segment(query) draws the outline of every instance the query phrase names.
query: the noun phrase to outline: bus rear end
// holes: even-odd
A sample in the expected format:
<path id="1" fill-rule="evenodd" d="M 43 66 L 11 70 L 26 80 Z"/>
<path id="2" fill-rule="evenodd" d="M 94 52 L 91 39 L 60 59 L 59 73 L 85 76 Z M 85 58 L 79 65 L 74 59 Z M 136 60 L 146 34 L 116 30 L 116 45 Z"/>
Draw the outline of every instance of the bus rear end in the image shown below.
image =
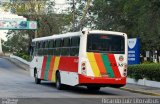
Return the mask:
<path id="1" fill-rule="evenodd" d="M 79 62 L 79 84 L 81 85 L 85 85 L 89 88 L 97 88 L 109 86 L 116 87 L 121 87 L 125 85 L 126 84 L 127 68 L 127 36 L 125 33 L 106 31 L 88 31 L 86 32 L 85 32 L 81 39 L 80 47 Z"/>

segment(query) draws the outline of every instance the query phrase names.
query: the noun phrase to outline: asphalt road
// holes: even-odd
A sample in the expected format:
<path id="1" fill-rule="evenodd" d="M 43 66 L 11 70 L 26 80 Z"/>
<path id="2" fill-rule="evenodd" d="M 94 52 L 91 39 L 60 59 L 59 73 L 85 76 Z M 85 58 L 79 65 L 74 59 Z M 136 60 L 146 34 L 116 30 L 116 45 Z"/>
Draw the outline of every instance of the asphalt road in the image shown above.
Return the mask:
<path id="1" fill-rule="evenodd" d="M 64 90 L 57 90 L 55 87 L 54 83 L 43 81 L 42 84 L 38 85 L 37 86 L 34 82 L 34 78 L 30 77 L 28 72 L 16 66 L 6 59 L 2 58 L 0 58 L 0 98 L 95 98 L 91 101 L 94 101 L 96 97 L 97 98 L 101 98 L 120 97 L 131 97 L 129 98 L 138 97 L 150 97 L 149 95 L 145 95 L 122 90 L 121 89 L 109 88 L 108 87 L 104 88 L 103 88 L 99 91 L 92 92 L 88 91 L 85 87 L 68 87 Z M 69 103 L 71 103 L 69 99 Z M 87 102 L 90 103 L 92 102 Z"/>

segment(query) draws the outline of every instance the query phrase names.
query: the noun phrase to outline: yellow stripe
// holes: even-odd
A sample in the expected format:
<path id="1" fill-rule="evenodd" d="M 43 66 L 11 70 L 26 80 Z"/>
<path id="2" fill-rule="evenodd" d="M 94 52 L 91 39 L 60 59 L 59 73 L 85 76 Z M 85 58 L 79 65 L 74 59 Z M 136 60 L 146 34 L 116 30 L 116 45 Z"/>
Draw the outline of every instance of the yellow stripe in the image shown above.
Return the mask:
<path id="1" fill-rule="evenodd" d="M 53 68 L 52 77 L 51 81 L 55 81 L 55 76 L 56 72 L 58 69 L 60 58 L 61 57 L 55 57 L 54 67 Z"/>
<path id="2" fill-rule="evenodd" d="M 101 77 L 100 70 L 99 69 L 96 61 L 93 53 L 87 53 L 88 58 L 93 72 L 96 78 L 97 77 Z"/>

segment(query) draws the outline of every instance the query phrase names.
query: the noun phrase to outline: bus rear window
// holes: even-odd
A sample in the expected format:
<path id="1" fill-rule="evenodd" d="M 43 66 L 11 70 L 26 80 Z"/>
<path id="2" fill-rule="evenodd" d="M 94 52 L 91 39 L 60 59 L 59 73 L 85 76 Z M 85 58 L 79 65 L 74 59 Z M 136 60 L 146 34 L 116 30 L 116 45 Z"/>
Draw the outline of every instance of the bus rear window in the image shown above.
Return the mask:
<path id="1" fill-rule="evenodd" d="M 90 34 L 88 35 L 87 44 L 87 51 L 90 52 L 103 53 L 107 53 L 120 54 L 124 54 L 125 52 L 125 41 L 124 36 L 113 35 L 109 34 L 103 35 L 105 34 Z"/>

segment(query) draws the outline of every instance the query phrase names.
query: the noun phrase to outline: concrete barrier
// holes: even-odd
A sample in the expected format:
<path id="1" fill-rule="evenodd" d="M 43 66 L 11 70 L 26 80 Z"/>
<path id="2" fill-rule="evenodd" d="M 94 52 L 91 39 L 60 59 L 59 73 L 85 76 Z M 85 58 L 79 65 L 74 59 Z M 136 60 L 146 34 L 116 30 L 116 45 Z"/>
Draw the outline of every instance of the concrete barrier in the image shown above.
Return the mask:
<path id="1" fill-rule="evenodd" d="M 10 55 L 10 58 L 5 57 L 7 58 L 5 59 L 9 59 L 8 60 L 16 65 L 21 68 L 25 70 L 29 71 L 30 67 L 30 62 L 27 61 L 19 57 L 14 55 Z"/>
<path id="2" fill-rule="evenodd" d="M 14 55 L 10 55 L 10 58 L 13 58 L 18 60 L 25 64 L 30 65 L 30 62 L 27 61 L 19 57 Z"/>
<path id="3" fill-rule="evenodd" d="M 127 78 L 127 83 L 139 85 L 142 85 L 151 87 L 155 87 L 160 88 L 160 82 L 156 81 L 153 81 L 145 79 L 146 78 L 137 80 L 131 78 Z"/>

